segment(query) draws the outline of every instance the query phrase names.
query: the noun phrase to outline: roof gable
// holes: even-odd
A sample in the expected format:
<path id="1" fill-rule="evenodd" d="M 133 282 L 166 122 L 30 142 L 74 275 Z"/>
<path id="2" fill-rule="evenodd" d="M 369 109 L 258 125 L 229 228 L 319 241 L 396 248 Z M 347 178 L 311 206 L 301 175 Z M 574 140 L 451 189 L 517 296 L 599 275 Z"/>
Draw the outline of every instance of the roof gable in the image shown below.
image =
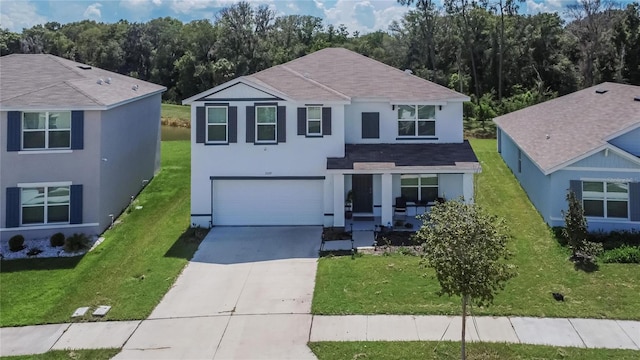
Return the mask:
<path id="1" fill-rule="evenodd" d="M 221 88 L 198 99 L 197 101 L 205 101 L 209 100 L 214 101 L 228 101 L 251 100 L 257 101 L 262 100 L 282 100 L 280 97 L 268 92 L 242 82 L 237 82 L 226 87 Z"/>
<path id="2" fill-rule="evenodd" d="M 494 120 L 501 130 L 510 136 L 514 141 L 541 170 L 547 174 L 607 146 L 607 139 L 623 130 L 640 123 L 640 102 L 634 100 L 634 95 L 640 92 L 639 86 L 610 83 L 604 83 L 599 85 L 519 110 L 499 117 Z"/>

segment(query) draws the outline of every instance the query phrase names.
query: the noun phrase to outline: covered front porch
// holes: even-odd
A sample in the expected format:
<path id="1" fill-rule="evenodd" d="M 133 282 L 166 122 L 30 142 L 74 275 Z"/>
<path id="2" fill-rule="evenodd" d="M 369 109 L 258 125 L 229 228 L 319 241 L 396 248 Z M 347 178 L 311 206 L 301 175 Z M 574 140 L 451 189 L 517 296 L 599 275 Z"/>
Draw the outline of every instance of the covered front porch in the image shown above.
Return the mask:
<path id="1" fill-rule="evenodd" d="M 474 174 L 482 171 L 468 142 L 459 144 L 368 144 L 346 145 L 346 156 L 342 158 L 329 158 L 327 164 L 327 175 L 325 179 L 325 226 L 344 227 L 348 229 L 353 225 L 355 230 L 372 230 L 377 225 L 392 227 L 398 220 L 411 223 L 416 230 L 422 223 L 415 217 L 428 211 L 438 201 L 461 198 L 470 203 L 474 199 Z"/>

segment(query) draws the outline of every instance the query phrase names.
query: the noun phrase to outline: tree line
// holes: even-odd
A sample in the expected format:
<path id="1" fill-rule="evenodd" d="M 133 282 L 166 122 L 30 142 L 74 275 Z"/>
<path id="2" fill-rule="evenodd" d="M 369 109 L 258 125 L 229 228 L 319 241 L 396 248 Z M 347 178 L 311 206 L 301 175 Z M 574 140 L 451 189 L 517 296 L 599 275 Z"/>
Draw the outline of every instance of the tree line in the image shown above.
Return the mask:
<path id="1" fill-rule="evenodd" d="M 388 30 L 364 34 L 349 32 L 345 25 L 325 25 L 321 18 L 305 15 L 278 16 L 266 6 L 253 6 L 247 2 L 240 2 L 222 10 L 213 18 L 184 23 L 171 17 L 153 19 L 145 23 L 122 21 L 110 24 L 86 20 L 65 24 L 54 22 L 34 26 L 19 33 L 0 29 L 0 55 L 15 53 L 48 53 L 167 86 L 168 90 L 163 96 L 165 101 L 178 103 L 183 99 L 237 77 L 253 73 L 327 47 L 344 47 L 401 69 L 411 69 L 416 75 L 470 95 L 474 101 L 465 108 L 465 116 L 482 122 L 495 116 L 605 81 L 640 84 L 640 3 L 634 2 L 622 7 L 600 0 L 581 0 L 565 8 L 564 14 L 544 13 L 526 16 L 517 12 L 521 0 L 446 0 L 440 8 L 431 0 L 397 0 L 404 5 L 411 6 L 403 18 L 390 24 Z"/>

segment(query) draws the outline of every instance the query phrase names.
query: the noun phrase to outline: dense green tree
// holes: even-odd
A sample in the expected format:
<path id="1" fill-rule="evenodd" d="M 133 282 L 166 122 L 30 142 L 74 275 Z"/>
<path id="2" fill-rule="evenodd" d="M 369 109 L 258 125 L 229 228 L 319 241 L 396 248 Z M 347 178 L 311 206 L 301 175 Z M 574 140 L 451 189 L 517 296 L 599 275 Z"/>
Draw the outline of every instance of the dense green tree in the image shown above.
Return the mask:
<path id="1" fill-rule="evenodd" d="M 204 19 L 185 23 L 173 18 L 159 18 L 143 23 L 118 22 L 110 24 L 86 20 L 65 24 L 50 22 L 15 33 L 5 30 L 0 31 L 0 55 L 15 53 L 49 53 L 161 84 L 169 89 L 162 95 L 165 101 L 175 102 L 233 78 L 253 73 L 327 47 L 345 47 L 400 69 L 410 69 L 416 75 L 473 96 L 475 104 L 465 106 L 465 117 L 476 122 L 491 115 L 486 104 L 498 115 L 556 95 L 563 95 L 600 81 L 617 81 L 640 85 L 640 6 L 637 2 L 627 5 L 625 9 L 612 9 L 601 0 L 581 0 L 567 9 L 568 24 L 557 14 L 544 13 L 533 15 L 518 14 L 517 7 L 522 0 L 397 0 L 402 4 L 411 6 L 402 18 L 391 23 L 388 29 L 365 34 L 349 31 L 344 24 L 324 24 L 320 18 L 306 15 L 277 16 L 270 8 L 245 2 L 233 4 L 219 12 L 213 19 Z"/>

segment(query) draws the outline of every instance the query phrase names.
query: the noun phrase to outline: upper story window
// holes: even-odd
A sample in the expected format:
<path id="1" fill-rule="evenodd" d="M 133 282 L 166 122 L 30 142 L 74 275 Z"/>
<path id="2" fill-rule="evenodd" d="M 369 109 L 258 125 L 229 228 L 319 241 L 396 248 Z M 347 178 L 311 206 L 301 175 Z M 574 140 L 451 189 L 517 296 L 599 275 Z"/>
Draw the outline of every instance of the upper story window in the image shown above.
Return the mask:
<path id="1" fill-rule="evenodd" d="M 438 196 L 438 176 L 434 174 L 426 174 L 422 175 L 401 175 L 401 195 L 408 201 L 416 203 L 425 203 L 434 202 Z"/>
<path id="2" fill-rule="evenodd" d="M 42 186 L 44 187 L 21 188 L 20 194 L 21 204 L 21 222 L 23 225 L 57 223 L 69 223 L 70 195 L 70 186 Z"/>
<path id="3" fill-rule="evenodd" d="M 627 219 L 629 214 L 629 184 L 622 182 L 586 181 L 584 181 L 582 195 L 584 212 L 586 216 L 594 217 L 613 218 L 618 218 Z"/>
<path id="4" fill-rule="evenodd" d="M 306 124 L 307 131 L 306 135 L 313 136 L 322 136 L 322 108 L 318 106 L 311 106 L 307 108 L 307 126 Z"/>
<path id="5" fill-rule="evenodd" d="M 277 106 L 256 106 L 256 143 L 273 143 L 277 142 Z"/>
<path id="6" fill-rule="evenodd" d="M 400 105 L 397 107 L 398 127 L 398 136 L 406 137 L 435 136 L 435 106 L 431 105 Z"/>
<path id="7" fill-rule="evenodd" d="M 226 143 L 228 140 L 228 114 L 227 107 L 221 107 L 218 106 L 214 107 L 207 107 L 207 120 L 206 135 L 207 143 Z"/>
<path id="8" fill-rule="evenodd" d="M 39 149 L 71 149 L 71 111 L 62 112 L 24 112 L 22 119 L 22 149 L 28 150 Z"/>

